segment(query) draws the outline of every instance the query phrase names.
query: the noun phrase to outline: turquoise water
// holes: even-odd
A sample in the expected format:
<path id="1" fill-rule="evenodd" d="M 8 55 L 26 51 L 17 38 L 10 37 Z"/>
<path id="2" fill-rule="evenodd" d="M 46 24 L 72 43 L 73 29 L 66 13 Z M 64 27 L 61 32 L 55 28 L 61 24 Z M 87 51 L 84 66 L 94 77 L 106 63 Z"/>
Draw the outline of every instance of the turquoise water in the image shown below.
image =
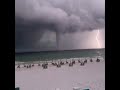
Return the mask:
<path id="1" fill-rule="evenodd" d="M 105 57 L 105 49 L 80 49 L 82 50 L 77 50 L 63 51 L 46 51 L 38 52 L 24 53 L 16 53 L 15 56 L 15 61 L 27 62 L 28 61 L 38 61 L 51 60 L 68 58 L 68 59 L 71 58 L 93 58 L 100 57 L 104 59 Z"/>

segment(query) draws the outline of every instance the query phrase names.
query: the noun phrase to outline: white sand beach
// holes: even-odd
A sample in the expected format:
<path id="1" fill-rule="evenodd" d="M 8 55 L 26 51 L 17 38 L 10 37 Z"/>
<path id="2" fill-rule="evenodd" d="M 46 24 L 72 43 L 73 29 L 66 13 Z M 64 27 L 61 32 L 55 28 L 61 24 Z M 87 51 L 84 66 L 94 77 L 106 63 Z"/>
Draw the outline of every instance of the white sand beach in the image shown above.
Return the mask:
<path id="1" fill-rule="evenodd" d="M 61 68 L 58 68 L 55 66 L 48 65 L 48 69 L 44 69 L 40 66 L 36 66 L 30 69 L 23 68 L 19 69 L 15 69 L 15 87 L 20 87 L 20 90 L 73 90 L 74 87 L 85 88 L 89 88 L 91 90 L 105 90 L 105 61 L 100 61 L 102 62 L 89 62 L 84 66 L 80 66 L 79 62 L 72 66 L 74 67 L 69 67 L 68 64 L 66 65 L 61 66 Z M 83 90 L 81 89 L 80 89 L 78 90 Z M 56 89 L 57 88 L 59 89 Z"/>

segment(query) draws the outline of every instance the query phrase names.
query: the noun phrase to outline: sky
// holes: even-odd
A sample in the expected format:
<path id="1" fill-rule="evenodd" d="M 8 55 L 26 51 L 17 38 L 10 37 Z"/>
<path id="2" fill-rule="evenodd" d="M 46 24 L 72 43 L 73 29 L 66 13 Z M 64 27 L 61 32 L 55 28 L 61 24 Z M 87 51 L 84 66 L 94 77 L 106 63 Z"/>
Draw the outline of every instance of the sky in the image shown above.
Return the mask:
<path id="1" fill-rule="evenodd" d="M 62 50 L 81 49 L 104 48 L 105 48 L 105 0 L 15 0 L 15 51 L 33 51 L 56 50 Z"/>

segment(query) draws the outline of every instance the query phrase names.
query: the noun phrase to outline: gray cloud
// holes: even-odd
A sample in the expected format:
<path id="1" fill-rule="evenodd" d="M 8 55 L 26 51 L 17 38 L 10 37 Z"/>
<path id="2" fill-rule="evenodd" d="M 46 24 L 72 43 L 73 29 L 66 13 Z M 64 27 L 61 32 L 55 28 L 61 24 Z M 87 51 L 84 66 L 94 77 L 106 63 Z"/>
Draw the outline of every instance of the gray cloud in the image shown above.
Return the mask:
<path id="1" fill-rule="evenodd" d="M 40 39 L 47 30 L 52 31 L 56 33 L 56 32 L 60 34 L 67 33 L 71 33 L 79 31 L 94 30 L 94 29 L 103 28 L 105 27 L 105 0 L 15 0 L 15 13 L 16 23 L 15 27 L 16 31 L 16 48 L 24 47 L 25 48 L 34 47 L 35 43 Z"/>

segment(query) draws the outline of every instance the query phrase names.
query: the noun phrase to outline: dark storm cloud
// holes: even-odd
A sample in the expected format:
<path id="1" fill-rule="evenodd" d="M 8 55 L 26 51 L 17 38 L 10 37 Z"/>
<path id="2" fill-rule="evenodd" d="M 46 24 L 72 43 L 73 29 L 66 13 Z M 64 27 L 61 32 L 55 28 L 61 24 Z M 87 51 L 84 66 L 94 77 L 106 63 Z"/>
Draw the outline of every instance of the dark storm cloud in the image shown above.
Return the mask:
<path id="1" fill-rule="evenodd" d="M 16 23 L 15 27 L 16 31 L 16 48 L 21 47 L 21 46 L 26 48 L 30 47 L 34 47 L 35 43 L 40 39 L 45 32 L 46 30 L 53 31 L 58 34 L 74 32 L 79 31 L 92 30 L 100 28 L 104 28 L 105 22 L 105 11 L 104 0 L 15 0 L 15 13 Z M 59 43 L 59 40 L 58 41 Z"/>
<path id="2" fill-rule="evenodd" d="M 31 26 L 32 24 L 32 27 L 39 28 L 39 26 L 43 26 L 42 25 L 49 28 L 48 26 L 51 26 L 51 24 L 54 24 L 57 29 L 58 30 L 62 31 L 62 30 L 66 32 L 77 30 L 91 30 L 99 28 L 104 27 L 101 22 L 102 19 L 104 24 L 104 0 L 75 0 L 77 1 L 69 0 L 60 0 L 62 1 L 54 0 L 16 0 L 15 7 L 16 16 L 18 16 L 23 19 L 24 22 L 21 22 L 25 24 L 27 23 L 27 27 Z M 72 28 L 73 29 L 75 30 L 71 30 Z M 100 3 L 101 2 L 103 3 Z"/>

